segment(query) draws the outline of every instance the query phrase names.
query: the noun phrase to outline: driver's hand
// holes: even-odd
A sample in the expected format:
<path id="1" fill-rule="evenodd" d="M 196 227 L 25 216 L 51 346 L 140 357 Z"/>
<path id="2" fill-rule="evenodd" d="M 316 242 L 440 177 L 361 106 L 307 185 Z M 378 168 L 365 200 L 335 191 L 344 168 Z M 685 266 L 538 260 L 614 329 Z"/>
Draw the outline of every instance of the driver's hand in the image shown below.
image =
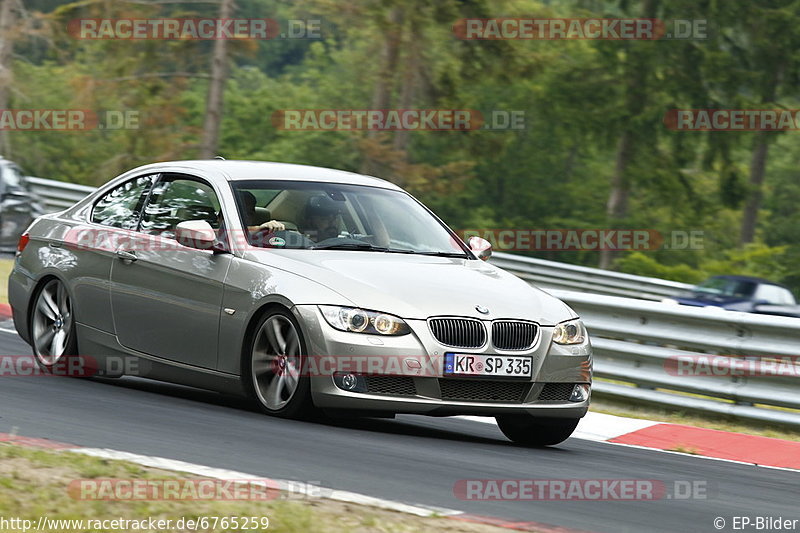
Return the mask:
<path id="1" fill-rule="evenodd" d="M 259 226 L 259 230 L 280 231 L 285 230 L 285 225 L 279 221 L 273 220 L 264 223 Z"/>

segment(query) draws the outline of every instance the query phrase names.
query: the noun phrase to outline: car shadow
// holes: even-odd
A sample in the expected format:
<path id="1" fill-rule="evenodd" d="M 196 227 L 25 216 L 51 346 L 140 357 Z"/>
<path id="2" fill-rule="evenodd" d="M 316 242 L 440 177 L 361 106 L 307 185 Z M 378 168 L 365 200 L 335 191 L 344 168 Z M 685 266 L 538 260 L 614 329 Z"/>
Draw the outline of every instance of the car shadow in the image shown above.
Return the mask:
<path id="1" fill-rule="evenodd" d="M 494 424 L 471 423 L 451 417 L 429 417 L 422 415 L 400 415 L 396 419 L 346 416 L 327 416 L 310 420 L 287 420 L 287 422 L 302 424 L 313 424 L 353 430 L 393 435 L 436 439 L 480 444 L 501 445 L 520 448 L 527 448 L 507 440 Z M 245 397 L 234 396 L 181 385 L 140 378 L 125 377 L 116 379 L 94 377 L 89 380 L 96 383 L 173 397 L 252 413 L 261 417 L 269 417 L 261 412 L 255 401 Z M 535 448 L 536 451 L 551 453 L 567 453 L 570 451 L 556 447 Z"/>

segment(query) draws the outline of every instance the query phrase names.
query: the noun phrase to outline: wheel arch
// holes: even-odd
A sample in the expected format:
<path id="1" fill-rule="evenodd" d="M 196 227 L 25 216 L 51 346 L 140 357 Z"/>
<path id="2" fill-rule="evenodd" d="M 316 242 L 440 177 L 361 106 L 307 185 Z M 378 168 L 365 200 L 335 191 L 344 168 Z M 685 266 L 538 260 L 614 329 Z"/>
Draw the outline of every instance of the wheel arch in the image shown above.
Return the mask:
<path id="1" fill-rule="evenodd" d="M 303 338 L 307 338 L 307 333 L 303 324 L 295 315 L 292 311 L 294 304 L 289 299 L 279 295 L 274 295 L 264 300 L 254 307 L 248 317 L 242 338 L 239 352 L 240 356 L 240 376 L 245 376 L 245 367 L 249 362 L 249 355 L 248 351 L 254 335 L 257 326 L 262 318 L 272 310 L 278 309 L 286 311 L 289 315 L 293 316 L 299 325 Z"/>

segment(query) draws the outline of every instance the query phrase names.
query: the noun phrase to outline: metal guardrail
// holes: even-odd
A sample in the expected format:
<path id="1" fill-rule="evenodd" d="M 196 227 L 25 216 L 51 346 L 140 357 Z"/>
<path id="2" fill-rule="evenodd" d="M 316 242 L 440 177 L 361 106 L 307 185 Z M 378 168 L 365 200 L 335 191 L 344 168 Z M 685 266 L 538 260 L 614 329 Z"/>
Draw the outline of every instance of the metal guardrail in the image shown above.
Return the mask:
<path id="1" fill-rule="evenodd" d="M 800 428 L 800 368 L 796 363 L 794 377 L 725 376 L 707 377 L 680 375 L 676 359 L 709 355 L 759 357 L 800 356 L 800 319 L 768 316 L 666 304 L 652 301 L 672 296 L 689 288 L 687 284 L 495 252 L 490 262 L 546 290 L 571 305 L 581 316 L 589 329 L 595 353 L 595 376 L 613 381 L 596 381 L 593 388 L 596 394 L 639 402 L 670 406 L 676 409 L 718 414 Z M 61 210 L 78 201 L 95 188 L 39 178 L 27 178 L 33 189 L 44 201 L 49 211 Z M 724 357 L 721 361 L 733 366 L 738 361 L 735 357 Z"/>
<path id="2" fill-rule="evenodd" d="M 30 186 L 31 190 L 41 198 L 44 203 L 44 207 L 47 212 L 53 212 L 61 210 L 71 206 L 95 190 L 96 188 L 88 186 L 35 177 L 27 177 L 26 180 Z"/>
<path id="3" fill-rule="evenodd" d="M 682 410 L 729 415 L 737 418 L 800 427 L 800 319 L 757 315 L 710 308 L 696 308 L 655 302 L 561 290 L 547 291 L 569 304 L 583 319 L 590 333 L 595 355 L 595 376 L 613 381 L 595 381 L 594 388 L 596 394 L 633 401 L 670 406 Z"/>
<path id="4" fill-rule="evenodd" d="M 659 300 L 676 295 L 689 289 L 692 285 L 684 283 L 634 275 L 587 267 L 503 253 L 494 253 L 490 262 L 542 288 L 564 289 L 597 294 L 615 295 L 648 300 Z"/>

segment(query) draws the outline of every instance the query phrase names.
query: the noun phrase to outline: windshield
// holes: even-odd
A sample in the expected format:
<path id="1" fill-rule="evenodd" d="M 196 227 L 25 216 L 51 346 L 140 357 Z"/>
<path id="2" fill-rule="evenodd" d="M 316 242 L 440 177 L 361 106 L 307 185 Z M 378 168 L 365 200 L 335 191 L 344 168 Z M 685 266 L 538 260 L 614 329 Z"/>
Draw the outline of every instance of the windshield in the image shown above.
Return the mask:
<path id="1" fill-rule="evenodd" d="M 404 192 L 364 186 L 326 183 L 263 180 L 232 183 L 242 223 L 248 230 L 249 241 L 252 245 L 265 248 L 328 249 L 393 252 L 468 257 L 457 236 L 451 233 L 422 205 Z"/>
<path id="2" fill-rule="evenodd" d="M 755 287 L 755 283 L 749 281 L 725 278 L 711 278 L 694 287 L 693 291 L 698 292 L 723 296 L 736 297 L 740 297 L 744 298 L 749 297 L 753 294 Z"/>

